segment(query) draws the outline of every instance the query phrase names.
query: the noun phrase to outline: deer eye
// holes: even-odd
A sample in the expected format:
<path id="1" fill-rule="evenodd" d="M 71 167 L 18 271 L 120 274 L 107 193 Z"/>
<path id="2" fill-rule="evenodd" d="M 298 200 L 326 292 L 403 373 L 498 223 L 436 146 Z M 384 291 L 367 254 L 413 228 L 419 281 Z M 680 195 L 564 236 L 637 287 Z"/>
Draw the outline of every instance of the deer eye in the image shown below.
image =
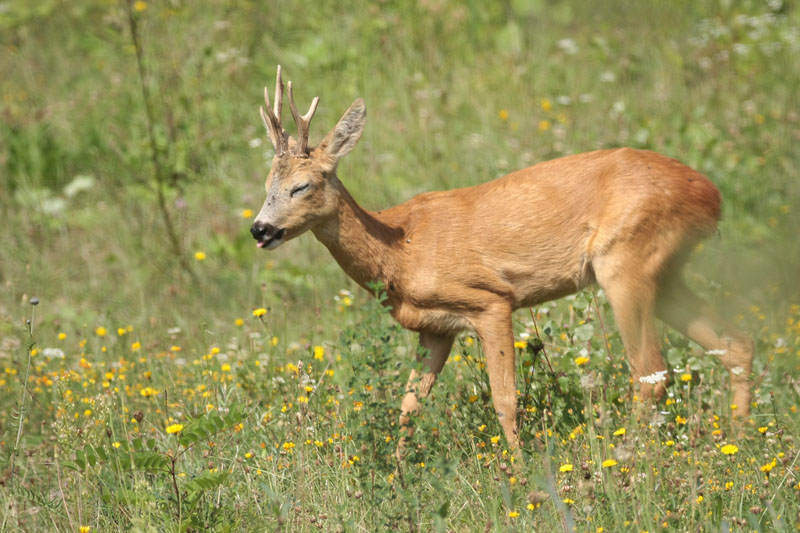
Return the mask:
<path id="1" fill-rule="evenodd" d="M 306 184 L 296 186 L 292 188 L 290 192 L 290 196 L 293 197 L 296 195 L 305 191 L 309 188 L 310 184 L 308 183 L 304 183 Z"/>

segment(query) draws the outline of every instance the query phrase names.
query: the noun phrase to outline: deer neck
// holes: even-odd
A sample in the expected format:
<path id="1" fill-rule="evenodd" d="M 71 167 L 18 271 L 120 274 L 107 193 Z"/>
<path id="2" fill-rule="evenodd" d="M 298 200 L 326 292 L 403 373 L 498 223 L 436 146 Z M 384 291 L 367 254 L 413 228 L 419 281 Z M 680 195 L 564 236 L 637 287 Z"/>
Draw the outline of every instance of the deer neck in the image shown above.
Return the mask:
<path id="1" fill-rule="evenodd" d="M 397 245 L 403 235 L 403 229 L 390 226 L 381 221 L 376 214 L 363 209 L 352 197 L 338 179 L 334 177 L 340 197 L 339 209 L 334 215 L 311 230 L 317 239 L 324 244 L 345 272 L 361 286 L 368 289 L 367 284 L 376 281 L 382 281 L 386 286 L 395 274 L 396 265 Z"/>

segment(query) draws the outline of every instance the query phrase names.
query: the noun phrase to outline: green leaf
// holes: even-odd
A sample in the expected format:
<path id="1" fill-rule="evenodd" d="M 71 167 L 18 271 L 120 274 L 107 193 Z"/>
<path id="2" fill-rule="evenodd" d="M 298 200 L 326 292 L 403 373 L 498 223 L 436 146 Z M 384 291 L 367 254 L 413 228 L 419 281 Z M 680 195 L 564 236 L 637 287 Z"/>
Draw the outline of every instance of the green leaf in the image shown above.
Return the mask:
<path id="1" fill-rule="evenodd" d="M 194 478 L 185 484 L 184 487 L 191 496 L 195 497 L 201 493 L 206 491 L 215 489 L 223 484 L 229 476 L 229 473 L 225 472 L 219 473 L 205 473 Z"/>
<path id="2" fill-rule="evenodd" d="M 98 457 L 103 461 L 107 461 L 108 459 L 108 455 L 105 449 L 101 446 L 99 447 L 95 447 L 94 449 Z"/>
<path id="3" fill-rule="evenodd" d="M 575 328 L 574 332 L 577 340 L 583 342 L 587 342 L 593 337 L 594 331 L 593 325 L 589 323 L 581 325 Z"/>

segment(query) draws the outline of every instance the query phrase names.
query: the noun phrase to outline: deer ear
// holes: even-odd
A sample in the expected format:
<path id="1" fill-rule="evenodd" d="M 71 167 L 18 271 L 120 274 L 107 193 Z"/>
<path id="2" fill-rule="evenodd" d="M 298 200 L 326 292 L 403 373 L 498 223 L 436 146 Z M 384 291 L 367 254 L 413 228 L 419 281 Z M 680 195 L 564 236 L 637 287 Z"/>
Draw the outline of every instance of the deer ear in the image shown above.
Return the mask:
<path id="1" fill-rule="evenodd" d="M 364 128 L 366 120 L 366 108 L 363 99 L 359 98 L 353 102 L 353 103 L 340 119 L 334 128 L 322 141 L 317 148 L 323 152 L 334 161 L 336 161 L 351 151 L 360 138 Z"/>

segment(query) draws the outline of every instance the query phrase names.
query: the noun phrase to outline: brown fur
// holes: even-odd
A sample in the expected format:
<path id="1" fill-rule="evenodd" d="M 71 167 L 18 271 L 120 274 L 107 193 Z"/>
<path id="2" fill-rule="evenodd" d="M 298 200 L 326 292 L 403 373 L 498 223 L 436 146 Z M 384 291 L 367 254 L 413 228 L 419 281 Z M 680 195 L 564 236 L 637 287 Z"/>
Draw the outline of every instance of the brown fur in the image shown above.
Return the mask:
<path id="1" fill-rule="evenodd" d="M 752 341 L 716 317 L 706 304 L 688 290 L 680 277 L 685 256 L 700 239 L 714 231 L 720 214 L 720 193 L 706 177 L 675 160 L 656 153 L 625 148 L 590 152 L 545 162 L 474 187 L 421 194 L 400 205 L 376 213 L 365 210 L 358 205 L 336 176 L 336 162 L 356 144 L 366 119 L 362 101 L 356 101 L 320 145 L 299 156 L 277 157 L 267 181 L 268 202 L 302 182 L 311 182 L 311 192 L 275 206 L 266 204 L 255 221 L 286 229 L 286 240 L 311 229 L 349 276 L 366 289 L 368 282 L 383 281 L 394 318 L 403 326 L 420 333 L 420 344 L 428 350 L 423 374 L 411 373 L 402 407 L 401 426 L 408 426 L 408 415 L 418 409 L 418 399 L 427 395 L 449 354 L 456 332 L 475 329 L 484 349 L 495 409 L 510 445 L 517 446 L 515 366 L 511 313 L 517 308 L 535 305 L 573 293 L 596 282 L 606 291 L 621 332 L 635 384 L 642 398 L 658 398 L 664 393 L 664 382 L 649 383 L 640 379 L 666 369 L 654 320 L 657 316 L 710 350 L 717 350 L 725 367 L 731 372 L 732 395 L 740 416 L 749 413 Z"/>

